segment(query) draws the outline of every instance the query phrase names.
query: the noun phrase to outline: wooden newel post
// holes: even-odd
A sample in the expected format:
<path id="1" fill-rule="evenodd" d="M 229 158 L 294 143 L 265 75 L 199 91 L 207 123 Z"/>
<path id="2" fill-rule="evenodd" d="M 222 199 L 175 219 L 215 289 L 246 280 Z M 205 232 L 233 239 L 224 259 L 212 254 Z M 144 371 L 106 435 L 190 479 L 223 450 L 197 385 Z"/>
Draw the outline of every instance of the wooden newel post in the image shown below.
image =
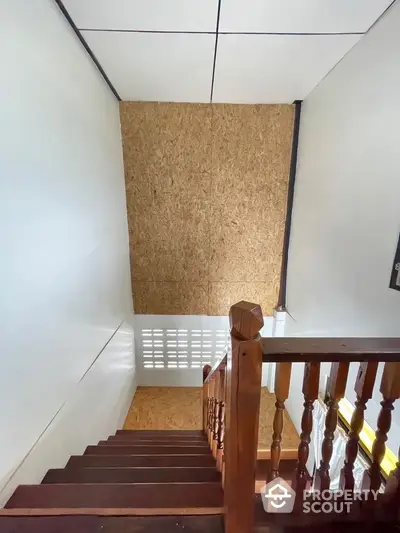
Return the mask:
<path id="1" fill-rule="evenodd" d="M 243 301 L 231 307 L 230 314 L 230 321 L 232 352 L 228 353 L 226 371 L 225 456 L 225 496 L 224 500 L 225 520 L 225 533 L 251 533 L 253 529 L 255 478 L 257 455 L 259 414 L 262 364 L 262 351 L 259 332 L 263 326 L 263 317 L 261 307 L 256 304 Z"/>

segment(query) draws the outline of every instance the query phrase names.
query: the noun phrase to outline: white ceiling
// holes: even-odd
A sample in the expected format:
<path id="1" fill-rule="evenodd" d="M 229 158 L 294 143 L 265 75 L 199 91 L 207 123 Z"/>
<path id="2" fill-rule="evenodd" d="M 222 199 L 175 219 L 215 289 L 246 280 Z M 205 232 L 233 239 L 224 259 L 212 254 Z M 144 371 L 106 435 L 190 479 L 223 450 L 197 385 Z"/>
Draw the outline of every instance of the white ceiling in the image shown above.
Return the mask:
<path id="1" fill-rule="evenodd" d="M 303 100 L 326 74 L 359 39 L 360 35 L 307 35 L 303 36 L 291 35 L 256 35 L 231 34 L 219 36 L 213 98 L 213 102 L 260 103 L 291 103 L 295 100 Z"/>
<path id="2" fill-rule="evenodd" d="M 182 31 L 187 32 L 192 31 L 215 32 L 218 8 L 218 0 L 64 0 L 64 4 L 75 23 L 81 29 L 145 30 L 150 31 Z"/>
<path id="3" fill-rule="evenodd" d="M 156 33 L 92 32 L 82 32 L 86 41 L 97 57 L 120 96 L 124 100 L 135 100 L 188 102 L 209 102 L 210 98 L 215 44 L 215 35 L 207 34 L 169 33 L 165 34 Z"/>
<path id="4" fill-rule="evenodd" d="M 122 99 L 131 100 L 209 102 L 212 89 L 215 48 L 216 53 L 213 95 L 213 102 L 263 103 L 290 102 L 303 99 L 362 36 L 391 3 L 391 0 L 221 0 L 218 37 L 216 33 L 218 14 L 218 0 L 64 0 L 64 5 Z"/>
<path id="5" fill-rule="evenodd" d="M 366 32 L 369 28 L 390 4 L 392 0 L 226 0 L 222 0 L 221 8 L 220 31 L 238 32 L 287 33 L 347 33 Z"/>

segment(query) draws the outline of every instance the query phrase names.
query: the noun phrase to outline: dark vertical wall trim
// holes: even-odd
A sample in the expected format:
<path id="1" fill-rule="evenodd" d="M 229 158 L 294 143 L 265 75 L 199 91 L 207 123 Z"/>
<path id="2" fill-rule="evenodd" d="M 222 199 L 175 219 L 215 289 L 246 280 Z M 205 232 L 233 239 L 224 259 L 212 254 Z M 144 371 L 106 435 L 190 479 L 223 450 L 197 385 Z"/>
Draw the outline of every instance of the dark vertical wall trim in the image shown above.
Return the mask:
<path id="1" fill-rule="evenodd" d="M 213 62 L 212 81 L 211 86 L 210 103 L 212 103 L 213 98 L 214 82 L 216 65 L 217 53 L 218 44 L 219 30 L 220 17 L 221 5 L 221 0 L 219 0 L 218 4 L 217 17 L 216 27 L 215 42 L 214 58 Z"/>
<path id="2" fill-rule="evenodd" d="M 286 289 L 287 279 L 288 257 L 291 227 L 293 203 L 297 161 L 299 135 L 300 127 L 301 109 L 302 101 L 295 101 L 295 113 L 293 137 L 289 179 L 285 227 L 283 249 L 281 271 L 280 287 L 277 308 L 281 310 L 285 309 L 286 305 Z"/>
<path id="3" fill-rule="evenodd" d="M 66 9 L 61 0 L 54 0 L 57 5 L 74 31 L 77 36 L 89 55 L 99 71 L 118 101 L 122 101 L 118 93 L 114 87 L 97 59 L 85 40 Z"/>

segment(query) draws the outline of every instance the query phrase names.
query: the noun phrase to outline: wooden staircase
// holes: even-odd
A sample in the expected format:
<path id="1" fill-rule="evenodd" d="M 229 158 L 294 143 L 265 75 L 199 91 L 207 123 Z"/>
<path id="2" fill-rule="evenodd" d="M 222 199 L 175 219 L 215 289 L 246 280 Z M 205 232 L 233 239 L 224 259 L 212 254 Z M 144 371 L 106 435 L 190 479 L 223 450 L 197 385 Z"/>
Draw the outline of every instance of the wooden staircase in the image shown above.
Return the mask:
<path id="1" fill-rule="evenodd" d="M 121 431 L 95 446 L 88 446 L 83 456 L 71 457 L 64 469 L 50 470 L 40 485 L 18 487 L 0 514 L 0 533 L 178 533 L 233 533 L 308 532 L 351 533 L 369 531 L 398 533 L 400 528 L 400 456 L 387 480 L 384 493 L 364 501 L 355 498 L 354 463 L 360 448 L 359 435 L 368 401 L 371 397 L 379 362 L 385 362 L 379 389 L 382 399 L 369 465 L 363 473 L 362 488 L 378 491 L 382 483 L 381 469 L 395 401 L 400 398 L 400 339 L 327 339 L 263 338 L 258 335 L 263 323 L 261 306 L 247 302 L 240 302 L 230 308 L 231 350 L 212 368 L 203 368 L 203 431 Z M 330 464 L 333 452 L 332 442 L 338 421 L 338 406 L 345 393 L 350 361 L 360 363 L 354 388 L 358 397 L 345 450 L 346 460 L 339 486 L 354 497 L 350 512 L 333 509 L 308 513 L 303 507 L 304 490 L 311 480 L 307 467 L 313 422 L 312 409 L 318 397 L 321 363 L 331 363 L 326 390 L 327 411 L 319 465 L 315 464 L 313 491 L 330 491 Z M 285 403 L 290 393 L 292 363 L 304 363 L 302 431 L 297 452 L 282 446 Z M 258 449 L 262 366 L 263 362 L 276 364 L 275 381 L 275 410 L 272 425 L 271 449 Z M 259 491 L 264 483 L 280 476 L 290 482 L 295 493 L 293 514 L 265 513 Z"/>
<path id="2" fill-rule="evenodd" d="M 71 457 L 64 469 L 49 470 L 40 485 L 22 485 L 17 488 L 0 514 L 0 533 L 67 533 L 71 532 L 88 533 L 153 532 L 157 531 L 172 532 L 184 529 L 186 533 L 205 531 L 215 533 L 223 532 L 223 493 L 220 476 L 206 438 L 201 431 L 122 431 L 95 446 L 88 446 L 83 455 Z"/>

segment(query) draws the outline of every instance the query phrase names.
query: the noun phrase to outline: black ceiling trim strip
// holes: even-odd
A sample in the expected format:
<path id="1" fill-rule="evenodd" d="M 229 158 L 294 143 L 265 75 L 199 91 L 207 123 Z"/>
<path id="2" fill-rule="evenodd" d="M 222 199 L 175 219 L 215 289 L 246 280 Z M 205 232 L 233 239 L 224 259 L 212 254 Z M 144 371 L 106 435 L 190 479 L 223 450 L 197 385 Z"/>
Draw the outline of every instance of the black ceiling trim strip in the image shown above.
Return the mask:
<path id="1" fill-rule="evenodd" d="M 195 34 L 216 35 L 217 32 L 201 31 L 166 30 L 155 30 L 133 29 L 116 29 L 94 28 L 79 28 L 79 31 L 93 32 L 128 33 L 143 33 L 166 34 Z M 315 32 L 311 33 L 303 32 L 249 32 L 240 32 L 218 31 L 218 36 L 219 35 L 265 35 L 288 36 L 327 36 L 350 35 L 364 35 L 365 32 L 339 32 L 333 33 L 323 32 L 319 33 Z"/>
<path id="2" fill-rule="evenodd" d="M 293 36 L 326 36 L 349 35 L 364 35 L 365 32 L 240 32 L 220 31 L 219 34 L 222 35 L 260 35 Z"/>
<path id="3" fill-rule="evenodd" d="M 290 237 L 292 217 L 293 204 L 295 184 L 299 136 L 302 101 L 297 100 L 294 102 L 295 108 L 295 113 L 293 133 L 291 159 L 290 166 L 287 201 L 286 218 L 285 224 L 283 248 L 281 268 L 280 285 L 277 308 L 279 310 L 286 310 L 286 290 L 287 280 L 288 260 Z"/>
<path id="4" fill-rule="evenodd" d="M 72 28 L 87 52 L 96 66 L 99 71 L 118 101 L 122 101 L 118 93 L 108 77 L 94 54 L 90 48 L 72 19 L 61 0 L 54 0 L 57 5 Z"/>
<path id="5" fill-rule="evenodd" d="M 137 30 L 139 29 L 132 30 L 122 29 L 124 30 L 118 29 L 112 29 L 90 28 L 80 28 L 79 31 L 91 32 L 118 33 L 141 33 L 164 34 L 185 34 L 216 35 L 216 32 L 196 31 L 190 31 L 168 30 Z"/>
<path id="6" fill-rule="evenodd" d="M 211 89 L 210 98 L 210 102 L 211 104 L 213 99 L 214 83 L 215 76 L 216 62 L 217 54 L 218 42 L 219 28 L 220 18 L 221 4 L 221 0 L 219 0 L 218 3 L 217 18 L 216 25 L 215 46 L 213 64 L 212 78 Z"/>

